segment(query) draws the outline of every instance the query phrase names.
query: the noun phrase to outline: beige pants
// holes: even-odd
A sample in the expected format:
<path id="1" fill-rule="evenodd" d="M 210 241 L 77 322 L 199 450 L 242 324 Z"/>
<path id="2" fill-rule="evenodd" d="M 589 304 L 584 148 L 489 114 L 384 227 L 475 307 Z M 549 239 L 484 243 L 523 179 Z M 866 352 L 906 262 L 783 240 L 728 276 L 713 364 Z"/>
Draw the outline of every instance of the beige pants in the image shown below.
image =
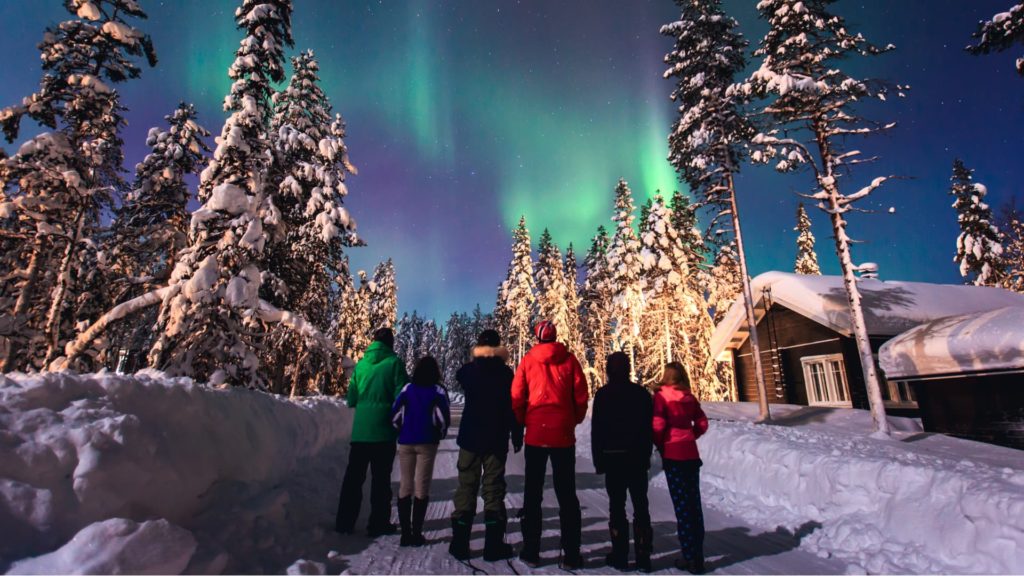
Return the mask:
<path id="1" fill-rule="evenodd" d="M 438 449 L 438 444 L 399 444 L 397 449 L 400 469 L 400 479 L 399 498 L 407 497 L 414 494 L 417 499 L 426 499 L 429 495 L 429 489 L 433 474 L 434 462 Z"/>

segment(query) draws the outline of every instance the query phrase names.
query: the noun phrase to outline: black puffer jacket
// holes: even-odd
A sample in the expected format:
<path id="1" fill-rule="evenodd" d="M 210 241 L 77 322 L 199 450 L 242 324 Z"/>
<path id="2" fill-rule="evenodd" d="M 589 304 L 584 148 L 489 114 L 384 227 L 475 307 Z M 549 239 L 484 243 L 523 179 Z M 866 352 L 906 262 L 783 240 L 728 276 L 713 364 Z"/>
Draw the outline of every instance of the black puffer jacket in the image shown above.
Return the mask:
<path id="1" fill-rule="evenodd" d="M 506 363 L 509 354 L 504 347 L 475 346 L 473 350 L 473 360 L 458 370 L 456 377 L 464 393 L 465 401 L 457 442 L 462 449 L 481 454 L 507 453 L 510 439 L 515 446 L 522 446 L 523 428 L 517 423 L 512 411 L 511 398 L 511 387 L 514 373 Z"/>
<path id="2" fill-rule="evenodd" d="M 607 456 L 613 454 L 625 455 L 632 464 L 649 468 L 653 447 L 652 431 L 653 403 L 651 395 L 644 387 L 627 382 L 610 382 L 598 390 L 593 403 L 592 416 L 592 458 L 597 473 L 604 473 Z"/>

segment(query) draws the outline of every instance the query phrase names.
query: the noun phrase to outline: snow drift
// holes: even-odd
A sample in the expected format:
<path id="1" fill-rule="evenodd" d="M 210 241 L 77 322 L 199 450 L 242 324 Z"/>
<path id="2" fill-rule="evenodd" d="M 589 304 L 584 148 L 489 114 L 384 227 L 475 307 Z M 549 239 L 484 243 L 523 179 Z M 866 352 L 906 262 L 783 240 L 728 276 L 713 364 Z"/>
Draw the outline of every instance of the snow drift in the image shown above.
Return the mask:
<path id="1" fill-rule="evenodd" d="M 896 435 L 905 439 L 883 441 L 867 438 L 868 416 L 864 410 L 825 411 L 797 427 L 782 425 L 757 425 L 748 421 L 715 419 L 699 444 L 704 466 L 702 476 L 704 503 L 767 529 L 783 526 L 807 534 L 800 546 L 823 557 L 834 556 L 849 562 L 849 572 L 892 573 L 1021 573 L 1024 569 L 1024 463 L 1018 451 L 939 436 L 936 444 L 911 432 Z M 711 418 L 735 418 L 734 409 L 709 403 L 706 408 Z M 854 432 L 851 418 L 861 414 L 859 432 Z M 654 481 L 664 484 L 663 474 Z"/>
<path id="2" fill-rule="evenodd" d="M 68 543 L 42 567 L 35 564 L 18 565 L 19 571 L 67 571 L 82 553 L 69 539 L 77 533 L 91 531 L 80 540 L 90 541 L 92 532 L 114 535 L 126 546 L 164 534 L 174 534 L 180 551 L 188 548 L 187 530 L 180 528 L 213 504 L 207 497 L 221 486 L 246 485 L 271 487 L 302 464 L 347 439 L 351 427 L 350 412 L 339 400 L 321 398 L 294 401 L 244 389 L 221 390 L 197 385 L 187 378 L 170 379 L 157 372 L 142 372 L 135 375 L 52 373 L 28 376 L 20 374 L 0 376 L 0 535 L 0 569 L 21 558 L 47 552 Z M 156 560 L 161 568 L 172 572 L 182 558 L 173 556 Z M 113 565 L 99 558 L 96 571 L 111 571 Z M 123 562 L 118 565 L 135 573 L 141 566 Z M 164 518 L 168 525 L 146 522 Z M 114 550 L 111 561 L 126 552 Z"/>

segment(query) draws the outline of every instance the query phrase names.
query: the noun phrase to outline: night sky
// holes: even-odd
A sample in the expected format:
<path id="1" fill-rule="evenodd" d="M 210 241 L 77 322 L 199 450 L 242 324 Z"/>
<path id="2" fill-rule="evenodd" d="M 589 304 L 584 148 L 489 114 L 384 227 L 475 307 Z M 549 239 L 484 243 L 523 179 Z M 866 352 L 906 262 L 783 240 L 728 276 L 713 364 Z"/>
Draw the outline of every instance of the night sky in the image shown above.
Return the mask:
<path id="1" fill-rule="evenodd" d="M 320 60 L 324 87 L 348 125 L 350 156 L 361 172 L 349 180 L 348 204 L 369 247 L 349 250 L 355 268 L 371 269 L 377 261 L 393 256 L 397 267 L 400 313 L 415 309 L 442 320 L 453 310 L 490 309 L 510 257 L 510 229 L 524 213 L 535 241 L 547 226 L 562 249 L 574 242 L 580 261 L 598 224 L 608 224 L 616 180 L 625 177 L 640 201 L 659 189 L 667 195 L 680 186 L 666 160 L 666 138 L 675 115 L 661 59 L 673 41 L 658 34 L 659 26 L 679 16 L 672 0 L 454 0 L 434 1 L 296 0 L 293 27 L 297 50 L 312 48 Z M 867 242 L 854 248 L 855 261 L 878 261 L 882 279 L 961 282 L 952 258 L 957 228 L 947 189 L 953 157 L 960 156 L 990 190 L 989 202 L 996 207 L 1023 190 L 1024 81 L 1015 74 L 1012 62 L 1024 49 L 975 58 L 963 52 L 977 21 L 1009 8 L 1013 0 L 845 0 L 833 5 L 851 26 L 878 44 L 894 43 L 898 50 L 856 66 L 859 73 L 912 85 L 906 99 L 865 107 L 871 118 L 899 123 L 890 134 L 861 141 L 856 147 L 881 161 L 859 169 L 844 185 L 858 187 L 878 175 L 896 174 L 908 177 L 876 193 L 862 205 L 878 213 L 851 216 L 850 234 Z M 220 104 L 230 85 L 226 73 L 241 37 L 233 23 L 233 0 L 139 1 L 151 17 L 138 27 L 153 36 L 160 63 L 137 80 L 119 86 L 130 124 L 124 135 L 129 170 L 145 154 L 145 133 L 182 99 L 196 103 L 202 124 L 218 135 L 224 116 Z M 811 175 L 776 175 L 770 168 L 745 168 L 737 185 L 751 272 L 793 269 L 797 192 L 810 192 Z M 0 105 L 13 104 L 36 89 L 40 72 L 37 45 L 45 27 L 67 16 L 59 0 L 4 0 L 0 2 L 2 70 Z M 765 30 L 750 0 L 725 2 L 753 45 Z M 838 272 L 825 214 L 811 210 L 823 272 Z"/>

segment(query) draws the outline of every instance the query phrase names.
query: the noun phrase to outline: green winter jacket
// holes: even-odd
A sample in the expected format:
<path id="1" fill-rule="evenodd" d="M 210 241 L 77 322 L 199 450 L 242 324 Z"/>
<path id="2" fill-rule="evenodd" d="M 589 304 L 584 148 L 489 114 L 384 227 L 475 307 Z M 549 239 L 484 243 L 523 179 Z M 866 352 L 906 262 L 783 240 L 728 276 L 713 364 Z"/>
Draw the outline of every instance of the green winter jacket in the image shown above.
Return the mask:
<path id="1" fill-rule="evenodd" d="M 351 442 L 396 442 L 397 434 L 391 423 L 390 413 L 392 405 L 403 387 L 409 380 L 404 364 L 388 346 L 376 340 L 368 348 L 362 359 L 355 366 L 348 388 L 347 405 L 355 410 Z"/>

